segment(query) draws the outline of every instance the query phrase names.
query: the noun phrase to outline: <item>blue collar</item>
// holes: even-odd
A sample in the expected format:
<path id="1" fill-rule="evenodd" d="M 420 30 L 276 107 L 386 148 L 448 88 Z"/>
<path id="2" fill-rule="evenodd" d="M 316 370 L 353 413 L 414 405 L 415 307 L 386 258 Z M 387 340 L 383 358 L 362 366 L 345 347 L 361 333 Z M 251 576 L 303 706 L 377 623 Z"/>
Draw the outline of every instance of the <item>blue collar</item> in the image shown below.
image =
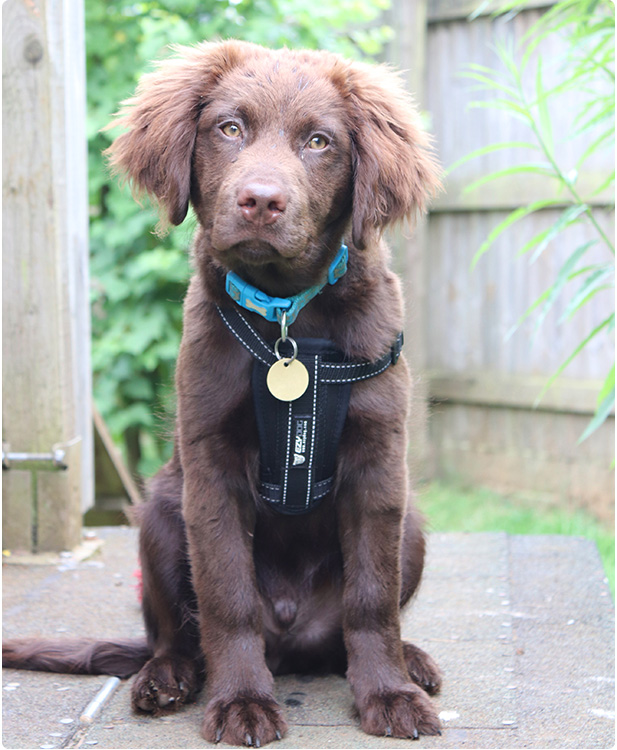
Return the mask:
<path id="1" fill-rule="evenodd" d="M 232 299 L 247 310 L 257 312 L 268 321 L 275 322 L 281 322 L 283 312 L 287 313 L 286 319 L 287 325 L 291 325 L 296 319 L 298 314 L 308 302 L 320 293 L 327 284 L 334 285 L 347 271 L 348 251 L 347 245 L 343 244 L 329 268 L 327 276 L 323 282 L 289 298 L 272 297 L 241 279 L 237 274 L 230 272 L 226 275 L 226 291 Z"/>

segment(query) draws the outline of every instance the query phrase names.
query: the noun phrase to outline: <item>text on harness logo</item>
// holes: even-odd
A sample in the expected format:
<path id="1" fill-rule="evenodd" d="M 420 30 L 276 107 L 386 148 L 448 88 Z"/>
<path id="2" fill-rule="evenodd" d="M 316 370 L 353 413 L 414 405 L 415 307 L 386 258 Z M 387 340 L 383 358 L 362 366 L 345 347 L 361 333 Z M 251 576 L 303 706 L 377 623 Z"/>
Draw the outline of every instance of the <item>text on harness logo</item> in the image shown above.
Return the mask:
<path id="1" fill-rule="evenodd" d="M 293 417 L 292 440 L 291 464 L 293 468 L 305 468 L 308 456 L 307 455 L 310 449 L 311 417 L 306 416 Z"/>

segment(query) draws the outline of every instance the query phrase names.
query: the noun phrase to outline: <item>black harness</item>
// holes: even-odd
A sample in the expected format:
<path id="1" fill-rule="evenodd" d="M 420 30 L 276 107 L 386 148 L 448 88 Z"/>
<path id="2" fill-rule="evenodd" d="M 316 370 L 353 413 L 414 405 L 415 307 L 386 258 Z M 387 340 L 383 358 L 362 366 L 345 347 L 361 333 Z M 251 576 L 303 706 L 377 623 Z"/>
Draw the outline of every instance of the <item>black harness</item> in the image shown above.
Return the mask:
<path id="1" fill-rule="evenodd" d="M 375 362 L 349 362 L 332 342 L 321 339 L 297 339 L 298 351 L 297 357 L 308 370 L 309 384 L 302 396 L 290 402 L 278 400 L 269 391 L 266 382 L 268 371 L 278 360 L 273 345 L 266 342 L 235 307 L 223 308 L 217 307 L 220 317 L 232 333 L 253 357 L 252 386 L 260 445 L 260 479 L 258 489 L 262 498 L 280 512 L 288 514 L 301 514 L 314 509 L 333 487 L 338 447 L 347 413 L 352 383 L 375 377 L 397 362 L 403 345 L 403 333 L 399 334 L 388 352 Z"/>

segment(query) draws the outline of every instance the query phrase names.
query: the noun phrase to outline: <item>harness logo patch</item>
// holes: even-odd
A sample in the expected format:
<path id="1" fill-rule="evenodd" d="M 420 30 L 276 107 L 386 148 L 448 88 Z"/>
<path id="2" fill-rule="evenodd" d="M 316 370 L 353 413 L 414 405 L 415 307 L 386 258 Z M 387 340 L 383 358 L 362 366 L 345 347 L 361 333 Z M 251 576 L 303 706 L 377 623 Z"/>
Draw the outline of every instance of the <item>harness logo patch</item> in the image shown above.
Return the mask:
<path id="1" fill-rule="evenodd" d="M 292 451 L 291 460 L 292 468 L 304 468 L 308 460 L 308 453 L 310 446 L 310 435 L 312 418 L 307 416 L 293 417 L 292 428 Z"/>

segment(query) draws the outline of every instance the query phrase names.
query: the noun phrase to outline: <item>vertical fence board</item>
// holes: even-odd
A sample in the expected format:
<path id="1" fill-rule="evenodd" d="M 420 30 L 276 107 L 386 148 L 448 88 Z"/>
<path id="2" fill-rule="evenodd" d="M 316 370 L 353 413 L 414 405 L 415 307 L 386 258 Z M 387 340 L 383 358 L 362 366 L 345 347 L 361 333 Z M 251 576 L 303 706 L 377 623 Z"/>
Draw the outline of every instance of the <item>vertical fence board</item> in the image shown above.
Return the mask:
<path id="1" fill-rule="evenodd" d="M 8 0 L 3 5 L 3 439 L 13 451 L 49 452 L 55 444 L 67 444 L 68 470 L 57 472 L 38 471 L 38 486 L 46 510 L 38 521 L 46 524 L 37 530 L 42 550 L 72 547 L 79 541 L 81 509 L 91 506 L 93 497 L 87 268 L 87 198 L 85 121 L 83 101 L 85 96 L 84 73 L 76 70 L 83 59 L 83 34 L 78 34 L 82 4 L 37 0 L 26 3 Z M 28 503 L 18 467 L 4 472 L 5 492 L 11 503 Z M 10 548 L 23 542 L 24 534 L 13 534 L 11 525 L 4 528 L 3 545 Z"/>
<path id="2" fill-rule="evenodd" d="M 426 346 L 423 323 L 426 288 L 425 282 L 426 236 L 426 220 L 420 219 L 412 232 L 408 226 L 391 232 L 388 240 L 393 249 L 397 271 L 403 279 L 406 304 L 405 333 L 405 355 L 411 367 L 413 380 L 412 409 L 409 425 L 409 460 L 412 476 L 415 481 L 426 476 L 430 462 L 430 449 L 428 435 L 428 384 L 423 374 L 426 369 Z M 389 59 L 403 72 L 407 88 L 420 110 L 425 108 L 427 10 L 427 0 L 416 0 L 412 2 L 394 2 L 391 9 L 390 23 L 397 31 L 389 51 Z M 413 38 L 413 44 L 408 43 Z"/>

